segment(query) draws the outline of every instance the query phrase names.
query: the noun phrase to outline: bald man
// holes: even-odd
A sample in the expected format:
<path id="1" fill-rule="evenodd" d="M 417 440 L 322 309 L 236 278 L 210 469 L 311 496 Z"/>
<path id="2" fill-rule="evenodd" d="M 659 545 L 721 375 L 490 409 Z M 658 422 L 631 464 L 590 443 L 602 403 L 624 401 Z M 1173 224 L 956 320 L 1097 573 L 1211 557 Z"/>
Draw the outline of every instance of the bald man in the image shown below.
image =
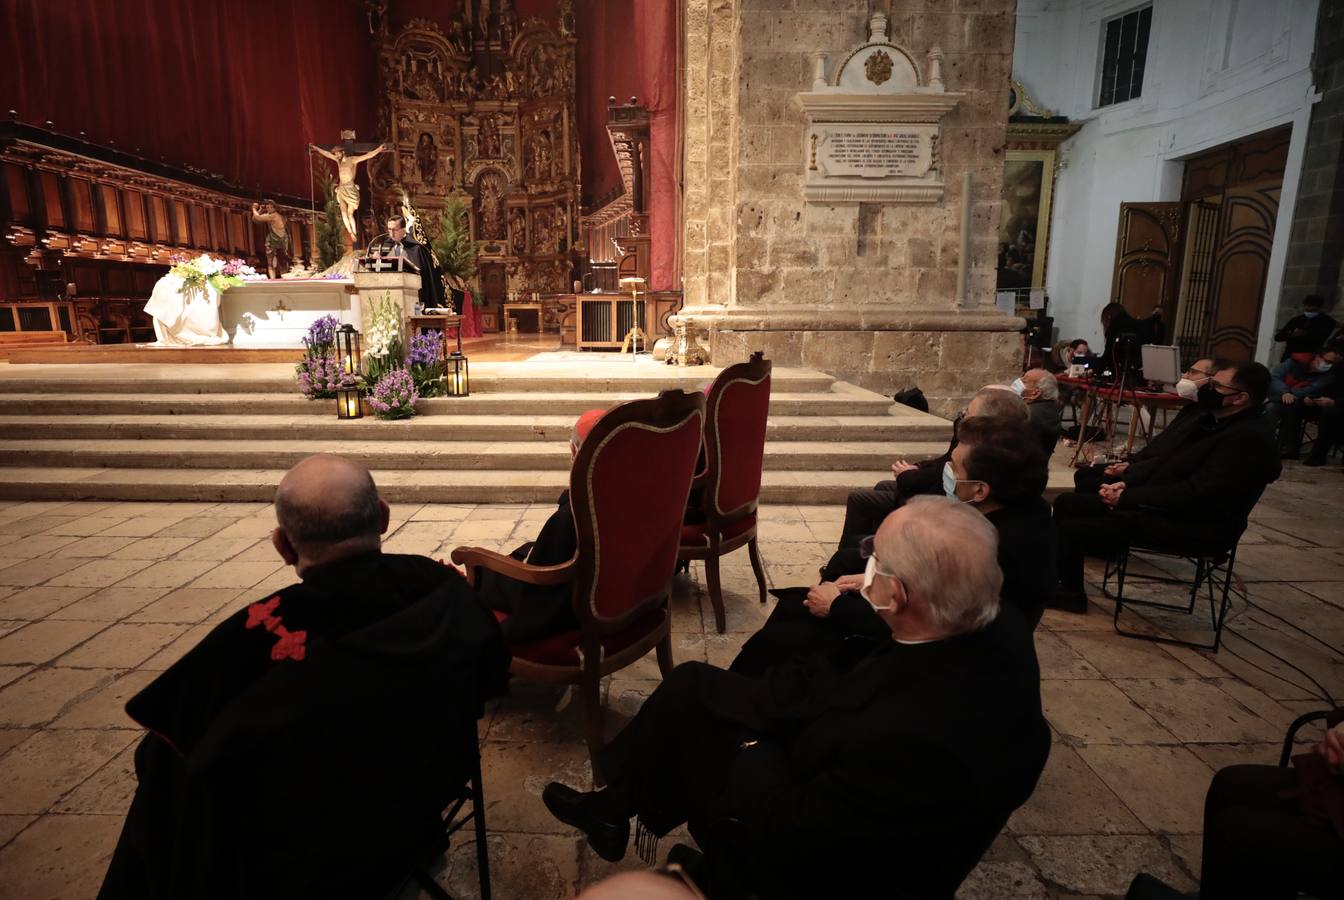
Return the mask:
<path id="1" fill-rule="evenodd" d="M 272 545 L 301 581 L 258 600 L 221 622 L 200 643 L 127 703 L 129 717 L 148 731 L 136 751 L 137 790 L 99 897 L 103 898 L 384 896 L 419 855 L 435 847 L 443 832 L 439 816 L 476 768 L 475 725 L 485 701 L 506 688 L 508 657 L 495 619 L 457 571 L 425 557 L 381 553 L 381 536 L 388 528 L 389 510 L 365 467 L 335 455 L 306 457 L 284 476 L 276 493 Z"/>
<path id="2" fill-rule="evenodd" d="M 610 782 L 602 791 L 582 793 L 553 781 L 542 798 L 555 817 L 582 830 L 596 853 L 612 861 L 625 854 L 631 815 L 656 836 L 685 823 L 705 854 L 703 889 L 708 896 L 868 896 L 879 883 L 890 896 L 951 897 L 1010 816 L 1031 794 L 1049 753 L 1050 733 L 1041 713 L 1039 673 L 1029 628 L 1014 609 L 999 604 L 1000 581 L 994 527 L 977 511 L 949 498 L 916 497 L 882 522 L 864 580 L 863 596 L 887 627 L 888 635 L 871 640 L 855 662 L 821 654 L 795 658 L 755 678 L 696 662 L 676 667 L 598 758 Z"/>

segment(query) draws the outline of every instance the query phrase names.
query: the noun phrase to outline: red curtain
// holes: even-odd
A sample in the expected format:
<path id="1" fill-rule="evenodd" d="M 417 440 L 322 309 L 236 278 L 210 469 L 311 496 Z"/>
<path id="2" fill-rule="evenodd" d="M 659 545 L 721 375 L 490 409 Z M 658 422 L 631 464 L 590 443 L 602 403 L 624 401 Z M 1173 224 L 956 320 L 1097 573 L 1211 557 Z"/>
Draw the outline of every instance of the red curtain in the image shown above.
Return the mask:
<path id="1" fill-rule="evenodd" d="M 151 160 L 198 167 L 250 189 L 308 197 L 310 191 L 306 147 L 309 142 L 335 143 L 342 128 L 356 128 L 361 140 L 373 139 L 378 80 L 365 15 L 359 3 L 328 0 L 235 0 L 229 3 L 201 3 L 167 0 L 6 0 L 0 23 L 0 50 L 7 72 L 0 87 L 0 110 L 15 109 L 21 122 L 39 125 L 50 119 L 57 132 L 135 152 Z"/>
<path id="2" fill-rule="evenodd" d="M 590 2 L 578 4 L 578 45 L 577 99 L 582 157 L 583 202 L 590 206 L 620 184 L 619 172 L 605 127 L 608 96 L 614 96 L 623 103 L 632 95 L 651 111 L 648 201 L 652 239 L 650 287 L 655 290 L 680 289 L 676 260 L 679 193 L 676 171 L 679 148 L 676 126 L 679 97 L 676 0 L 633 0 L 629 2 Z"/>

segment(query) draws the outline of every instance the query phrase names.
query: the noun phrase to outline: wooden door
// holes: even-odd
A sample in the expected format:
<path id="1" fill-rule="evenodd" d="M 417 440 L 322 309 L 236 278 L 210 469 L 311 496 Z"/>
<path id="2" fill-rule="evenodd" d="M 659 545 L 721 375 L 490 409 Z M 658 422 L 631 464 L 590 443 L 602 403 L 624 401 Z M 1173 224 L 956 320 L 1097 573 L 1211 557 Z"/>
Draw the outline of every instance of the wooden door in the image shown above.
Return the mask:
<path id="1" fill-rule="evenodd" d="M 481 263 L 478 268 L 478 276 L 481 287 L 481 306 L 484 318 L 494 322 L 494 329 L 485 324 L 486 330 L 500 330 L 502 323 L 501 308 L 507 296 L 507 281 L 504 263 L 492 262 L 490 263 Z"/>
<path id="2" fill-rule="evenodd" d="M 1157 307 L 1162 307 L 1168 321 L 1174 309 L 1179 265 L 1179 241 L 1181 229 L 1181 204 L 1177 202 L 1121 203 L 1118 237 L 1111 299 L 1117 300 L 1136 318 L 1146 317 Z"/>
<path id="3" fill-rule="evenodd" d="M 1260 186 L 1240 186 L 1226 190 L 1217 249 L 1214 256 L 1212 276 L 1213 302 L 1207 351 L 1210 355 L 1239 361 L 1250 360 L 1254 354 L 1282 183 L 1277 180 Z"/>

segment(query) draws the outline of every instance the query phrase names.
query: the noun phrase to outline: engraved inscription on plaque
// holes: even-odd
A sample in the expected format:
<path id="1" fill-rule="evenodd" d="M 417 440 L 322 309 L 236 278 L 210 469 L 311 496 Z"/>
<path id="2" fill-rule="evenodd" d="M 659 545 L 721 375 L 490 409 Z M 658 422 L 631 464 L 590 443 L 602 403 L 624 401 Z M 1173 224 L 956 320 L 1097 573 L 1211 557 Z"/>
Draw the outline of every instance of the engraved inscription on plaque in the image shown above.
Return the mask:
<path id="1" fill-rule="evenodd" d="M 933 164 L 932 139 L 937 130 L 936 126 L 912 126 L 857 123 L 815 127 L 817 168 L 826 177 L 854 177 L 880 179 L 897 177 L 920 178 L 928 173 Z"/>

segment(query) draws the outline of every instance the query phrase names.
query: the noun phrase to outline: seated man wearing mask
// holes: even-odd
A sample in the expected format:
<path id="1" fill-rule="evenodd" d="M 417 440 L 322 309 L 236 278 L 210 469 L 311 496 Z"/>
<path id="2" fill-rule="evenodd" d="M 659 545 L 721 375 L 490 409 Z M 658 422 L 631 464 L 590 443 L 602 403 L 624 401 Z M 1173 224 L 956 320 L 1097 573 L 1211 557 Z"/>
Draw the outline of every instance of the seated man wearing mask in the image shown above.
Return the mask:
<path id="1" fill-rule="evenodd" d="M 1051 606 L 1073 612 L 1087 612 L 1083 567 L 1085 555 L 1108 557 L 1135 539 L 1150 547 L 1185 553 L 1217 553 L 1229 549 L 1246 527 L 1248 516 L 1266 486 L 1281 474 L 1273 428 L 1261 410 L 1271 377 L 1263 365 L 1249 362 L 1221 368 L 1199 391 L 1194 417 L 1158 455 L 1129 464 L 1093 493 L 1073 492 L 1058 496 L 1054 506 L 1057 531 L 1059 587 Z"/>
<path id="2" fill-rule="evenodd" d="M 998 563 L 1003 574 L 1000 600 L 1016 609 L 1033 629 L 1054 590 L 1055 540 L 1050 506 L 1043 498 L 1049 468 L 1030 427 L 1015 419 L 975 416 L 962 420 L 959 442 L 943 472 L 943 490 L 948 497 L 962 501 L 986 516 L 998 534 Z M 822 582 L 812 587 L 783 588 L 772 591 L 779 600 L 764 626 L 746 642 L 731 666 L 731 670 L 757 676 L 794 655 L 820 651 L 837 651 L 855 635 L 882 636 L 885 626 L 862 598 L 868 543 L 836 552 L 822 573 Z"/>
<path id="3" fill-rule="evenodd" d="M 584 793 L 553 781 L 542 796 L 554 817 L 583 831 L 594 851 L 609 861 L 625 856 L 632 815 L 644 831 L 660 837 L 685 822 L 704 854 L 701 886 L 708 897 L 869 897 L 877 884 L 890 896 L 951 897 L 1017 807 L 1030 797 L 1050 750 L 1050 733 L 1040 710 L 1040 679 L 1030 632 L 1013 609 L 1000 607 L 996 538 L 990 523 L 966 505 L 943 498 L 917 497 L 885 519 L 875 537 L 866 596 L 888 631 L 847 667 L 820 653 L 793 659 L 762 677 L 749 677 L 697 662 L 681 664 L 659 685 L 634 718 L 597 757 L 609 784 L 602 790 Z M 994 735 L 989 765 L 982 745 L 967 735 Z"/>
<path id="4" fill-rule="evenodd" d="M 505 692 L 508 660 L 496 621 L 457 571 L 423 556 L 383 554 L 380 545 L 390 514 L 366 468 L 338 456 L 320 455 L 303 459 L 285 475 L 276 491 L 273 545 L 301 581 L 234 613 L 125 704 L 130 717 L 149 731 L 135 751 L 138 786 L 99 896 L 102 900 L 204 897 L 379 897 L 396 887 L 423 855 L 443 848 L 441 815 L 476 767 L 476 723 L 485 700 Z"/>
<path id="5" fill-rule="evenodd" d="M 1182 408 L 1150 442 L 1130 456 L 1127 461 L 1096 464 L 1074 470 L 1075 490 L 1081 493 L 1096 493 L 1102 484 L 1118 482 L 1132 466 L 1137 473 L 1141 468 L 1159 465 L 1162 458 L 1181 447 L 1188 432 L 1203 418 L 1204 412 L 1195 401 L 1200 387 L 1211 379 L 1218 370 L 1232 366 L 1228 361 L 1207 359 L 1196 360 L 1175 385 L 1175 392 L 1192 403 Z"/>
<path id="6" fill-rule="evenodd" d="M 1344 357 L 1344 345 L 1333 344 L 1314 354 L 1296 354 L 1273 369 L 1267 411 L 1271 421 L 1277 424 L 1282 458 L 1295 460 L 1299 457 L 1304 421 L 1315 416 L 1315 402 L 1317 398 L 1332 395 L 1340 376 L 1336 368 Z"/>
<path id="7" fill-rule="evenodd" d="M 1037 434 L 1043 450 L 1047 456 L 1053 454 L 1061 433 L 1059 386 L 1054 376 L 1042 367 L 1028 370 L 1011 384 L 1012 389 L 1027 405 L 1028 420 Z"/>
<path id="8" fill-rule="evenodd" d="M 572 587 L 570 583 L 543 586 L 526 583 L 481 566 L 477 571 L 477 590 L 491 608 L 507 615 L 501 624 L 505 640 L 511 646 L 532 642 L 579 627 L 572 610 Z M 514 559 L 536 566 L 560 565 L 571 560 L 577 551 L 577 537 L 567 489 L 558 498 L 556 511 L 546 520 L 535 541 L 523 544 L 510 554 Z M 582 442 L 603 414 L 605 410 L 589 410 L 579 417 L 573 428 L 570 441 L 571 459 L 576 455 Z"/>
<path id="9" fill-rule="evenodd" d="M 997 416 L 1026 419 L 1029 413 L 1024 402 L 1005 386 L 987 386 L 980 389 L 967 404 L 966 410 L 953 421 L 953 436 L 946 451 L 942 456 L 913 463 L 900 459 L 890 467 L 895 478 L 877 483 L 873 489 L 849 492 L 846 504 L 846 512 L 839 544 L 840 549 L 856 547 L 861 539 L 874 533 L 884 517 L 912 496 L 941 493 L 942 471 L 957 443 L 957 426 L 963 418 L 973 416 Z"/>

